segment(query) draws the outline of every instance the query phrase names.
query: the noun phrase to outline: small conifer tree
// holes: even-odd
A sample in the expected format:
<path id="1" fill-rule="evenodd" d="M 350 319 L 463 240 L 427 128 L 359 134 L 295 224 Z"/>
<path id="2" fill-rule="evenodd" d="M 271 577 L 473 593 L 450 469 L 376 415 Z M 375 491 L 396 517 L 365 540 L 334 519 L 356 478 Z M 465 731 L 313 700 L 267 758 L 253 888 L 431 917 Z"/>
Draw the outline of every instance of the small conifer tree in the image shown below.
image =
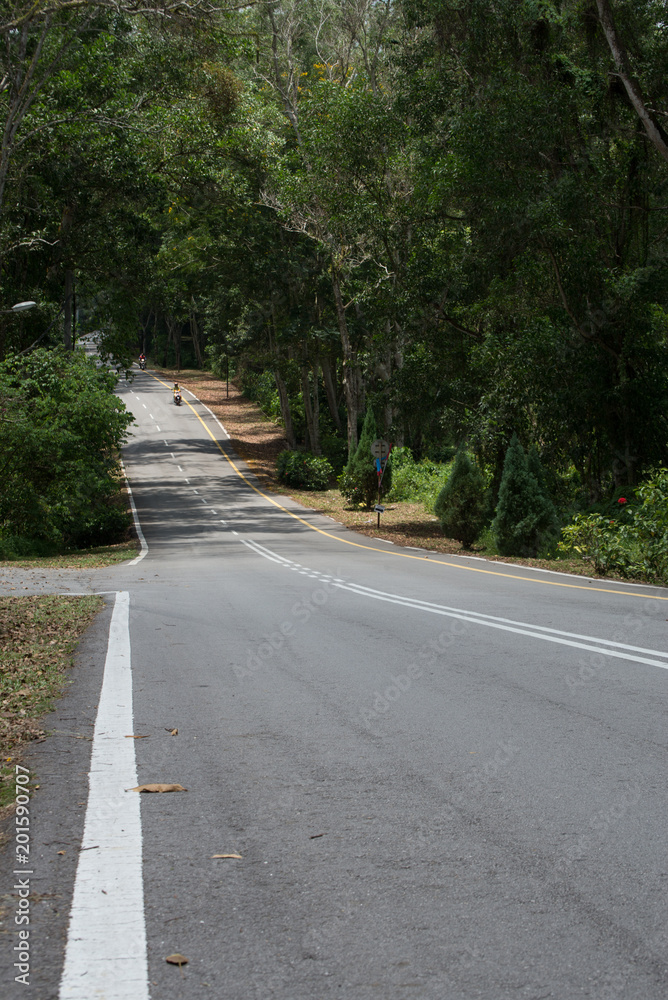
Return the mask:
<path id="1" fill-rule="evenodd" d="M 375 419 L 372 409 L 368 407 L 358 445 L 354 453 L 350 458 L 340 479 L 340 487 L 342 495 L 352 502 L 372 508 L 378 496 L 378 479 L 375 459 L 371 453 L 371 444 L 378 437 Z M 391 462 L 388 458 L 382 480 L 381 497 L 390 490 L 392 478 Z"/>
<path id="2" fill-rule="evenodd" d="M 545 491 L 544 478 L 537 453 L 528 460 L 516 434 L 514 433 L 506 454 L 495 519 L 492 524 L 492 531 L 500 555 L 534 556 L 557 536 L 558 526 L 555 509 Z M 530 464 L 536 471 L 537 475 L 531 471 Z"/>
<path id="3" fill-rule="evenodd" d="M 486 509 L 485 482 L 483 475 L 464 450 L 460 449 L 457 453 L 451 473 L 435 502 L 434 511 L 446 536 L 461 542 L 465 548 L 470 548 L 484 526 Z"/>

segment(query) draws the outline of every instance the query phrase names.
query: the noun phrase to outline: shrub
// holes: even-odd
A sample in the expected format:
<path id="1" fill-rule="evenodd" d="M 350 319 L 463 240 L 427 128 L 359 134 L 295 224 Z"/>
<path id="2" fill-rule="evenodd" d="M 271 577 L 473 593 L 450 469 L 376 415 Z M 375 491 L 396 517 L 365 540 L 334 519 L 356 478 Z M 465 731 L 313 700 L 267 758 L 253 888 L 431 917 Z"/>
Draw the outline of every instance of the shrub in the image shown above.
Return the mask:
<path id="1" fill-rule="evenodd" d="M 38 539 L 57 546 L 89 545 L 91 539 L 114 542 L 124 535 L 128 520 L 124 510 L 114 505 L 119 491 L 116 456 L 133 418 L 113 392 L 118 377 L 80 352 L 38 349 L 28 355 L 8 357 L 0 366 L 0 396 L 4 404 L 0 411 L 0 465 L 3 469 L 3 487 L 0 493 L 0 536 L 7 538 Z"/>
<path id="2" fill-rule="evenodd" d="M 370 407 L 367 411 L 358 446 L 353 456 L 349 458 L 348 464 L 339 480 L 339 485 L 342 495 L 355 505 L 363 504 L 367 508 L 372 508 L 378 496 L 378 479 L 375 460 L 371 454 L 371 445 L 377 437 L 376 425 L 373 412 Z M 389 493 L 392 483 L 392 472 L 391 461 L 388 459 L 383 476 L 381 497 Z"/>
<path id="3" fill-rule="evenodd" d="M 486 509 L 486 487 L 484 477 L 462 448 L 457 454 L 448 480 L 439 493 L 434 506 L 434 511 L 446 536 L 461 542 L 466 548 L 470 548 L 484 526 Z"/>
<path id="4" fill-rule="evenodd" d="M 554 506 L 536 477 L 530 470 L 527 458 L 516 434 L 514 433 L 506 454 L 496 513 L 492 528 L 499 554 L 506 556 L 534 556 L 554 544 L 558 530 L 558 525 Z M 532 459 L 532 466 L 536 469 L 537 458 L 536 454 Z"/>
<path id="5" fill-rule="evenodd" d="M 326 490 L 334 475 L 334 471 L 330 463 L 326 458 L 315 456 L 307 452 L 291 451 L 287 450 L 279 453 L 277 460 L 277 475 L 279 480 L 295 488 L 300 488 L 308 490 Z"/>
<path id="6" fill-rule="evenodd" d="M 452 467 L 452 463 L 445 465 L 426 459 L 419 462 L 403 462 L 398 468 L 395 456 L 395 449 L 392 453 L 392 488 L 387 500 L 396 501 L 403 501 L 424 502 L 432 509 L 440 492 L 447 482 Z"/>
<path id="7" fill-rule="evenodd" d="M 661 581 L 668 581 L 668 469 L 659 469 L 635 490 L 635 499 L 630 503 L 623 497 L 617 500 L 615 506 L 619 516 L 613 518 L 600 514 L 577 514 L 570 525 L 564 527 L 558 548 L 563 553 L 575 552 L 591 563 L 598 574 L 615 571 L 625 576 Z"/>
<path id="8" fill-rule="evenodd" d="M 257 403 L 266 415 L 273 419 L 278 419 L 281 415 L 279 395 L 274 376 L 271 371 L 254 372 L 248 369 L 243 369 L 240 378 L 241 391 L 245 397 Z"/>

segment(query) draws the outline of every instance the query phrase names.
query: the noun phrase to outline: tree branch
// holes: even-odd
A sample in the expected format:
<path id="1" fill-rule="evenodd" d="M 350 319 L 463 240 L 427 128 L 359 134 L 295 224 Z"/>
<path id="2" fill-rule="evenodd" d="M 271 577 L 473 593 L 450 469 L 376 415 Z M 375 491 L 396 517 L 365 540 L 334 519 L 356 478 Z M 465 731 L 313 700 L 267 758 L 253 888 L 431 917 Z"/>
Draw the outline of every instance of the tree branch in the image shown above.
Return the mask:
<path id="1" fill-rule="evenodd" d="M 668 137 L 645 103 L 640 85 L 633 75 L 626 50 L 618 35 L 615 25 L 612 9 L 608 0 L 597 0 L 599 19 L 615 63 L 617 74 L 623 83 L 629 98 L 645 129 L 647 136 L 663 158 L 668 162 Z"/>

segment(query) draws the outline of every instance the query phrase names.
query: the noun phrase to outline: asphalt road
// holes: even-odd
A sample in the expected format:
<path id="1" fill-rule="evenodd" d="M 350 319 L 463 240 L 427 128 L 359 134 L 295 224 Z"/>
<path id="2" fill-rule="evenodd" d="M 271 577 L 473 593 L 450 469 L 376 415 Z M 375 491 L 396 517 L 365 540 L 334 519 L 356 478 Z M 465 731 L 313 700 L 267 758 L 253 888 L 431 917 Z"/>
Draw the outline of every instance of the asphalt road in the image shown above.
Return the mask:
<path id="1" fill-rule="evenodd" d="M 69 911 L 87 800 L 86 778 L 115 592 L 128 593 L 135 736 L 138 782 L 178 782 L 187 792 L 140 796 L 148 988 L 152 1000 L 376 1000 L 516 1000 L 659 1000 L 668 994 L 668 861 L 666 857 L 666 715 L 668 590 L 595 581 L 378 544 L 262 489 L 226 443 L 224 429 L 187 393 L 177 409 L 166 386 L 146 372 L 120 390 L 138 425 L 123 455 L 149 552 L 138 564 L 56 577 L 0 572 L 3 586 L 108 592 L 108 607 L 86 638 L 71 687 L 51 722 L 59 734 L 35 748 L 30 761 L 42 785 L 31 802 L 34 870 L 32 998 L 58 998 Z M 14 983 L 5 948 L 1 969 L 13 997 L 28 992 Z M 110 983 L 108 991 L 81 997 L 131 998 Z M 189 958 L 181 968 L 164 961 L 173 952 Z"/>

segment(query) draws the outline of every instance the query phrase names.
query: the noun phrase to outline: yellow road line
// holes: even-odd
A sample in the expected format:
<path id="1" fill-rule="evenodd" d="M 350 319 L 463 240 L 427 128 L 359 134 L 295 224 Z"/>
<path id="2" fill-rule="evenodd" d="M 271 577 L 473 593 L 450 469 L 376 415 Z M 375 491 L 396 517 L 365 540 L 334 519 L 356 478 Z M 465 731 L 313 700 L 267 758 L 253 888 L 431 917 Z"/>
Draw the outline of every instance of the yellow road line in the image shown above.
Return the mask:
<path id="1" fill-rule="evenodd" d="M 514 579 L 533 584 L 583 590 L 662 601 L 668 601 L 668 597 L 637 592 L 628 592 L 598 587 L 547 580 L 453 563 L 428 556 L 415 556 L 405 552 L 381 550 L 374 546 L 367 545 L 337 536 L 313 525 L 288 509 L 254 486 L 226 453 L 213 433 L 190 403 L 182 399 L 200 422 L 223 456 L 242 480 L 255 492 L 269 502 L 308 528 L 340 543 L 386 555 L 421 561 L 428 561 L 432 564 L 443 565 L 465 571 Z M 168 388 L 172 388 L 156 376 L 150 376 Z"/>

